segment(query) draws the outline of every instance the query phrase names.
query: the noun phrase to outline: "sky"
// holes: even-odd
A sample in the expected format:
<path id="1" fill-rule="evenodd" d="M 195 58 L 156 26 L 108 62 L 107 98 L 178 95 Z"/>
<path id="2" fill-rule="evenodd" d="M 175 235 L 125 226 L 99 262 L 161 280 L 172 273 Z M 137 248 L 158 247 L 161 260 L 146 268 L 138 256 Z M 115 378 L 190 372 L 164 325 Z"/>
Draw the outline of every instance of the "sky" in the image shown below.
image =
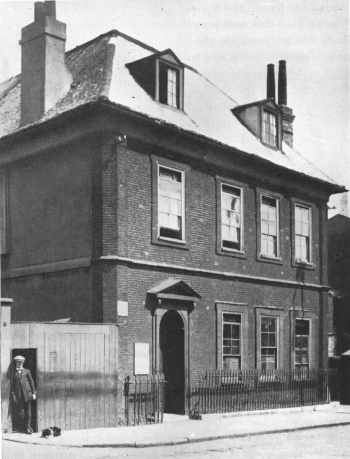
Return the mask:
<path id="1" fill-rule="evenodd" d="M 349 0 L 131 0 L 57 0 L 57 18 L 67 24 L 67 50 L 112 29 L 117 29 L 161 50 L 171 48 L 182 61 L 196 68 L 240 103 L 244 104 L 266 98 L 266 64 L 274 63 L 277 78 L 278 59 L 287 60 L 288 102 L 296 117 L 294 124 L 294 146 L 306 157 L 339 183 L 350 187 L 350 111 Z M 18 43 L 22 27 L 33 21 L 34 2 L 30 0 L 0 0 L 0 82 L 20 72 L 20 47 Z"/>

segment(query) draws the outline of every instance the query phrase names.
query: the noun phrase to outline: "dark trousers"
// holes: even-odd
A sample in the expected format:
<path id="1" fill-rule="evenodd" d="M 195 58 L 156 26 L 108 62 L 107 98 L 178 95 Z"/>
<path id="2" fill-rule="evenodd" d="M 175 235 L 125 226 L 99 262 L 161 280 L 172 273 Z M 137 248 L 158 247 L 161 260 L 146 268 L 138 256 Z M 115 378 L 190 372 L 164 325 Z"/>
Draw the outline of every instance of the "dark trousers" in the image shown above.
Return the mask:
<path id="1" fill-rule="evenodd" d="M 12 418 L 13 426 L 13 430 L 20 432 L 25 432 L 32 429 L 31 427 L 32 415 L 32 411 L 31 401 L 25 402 L 24 401 L 20 403 L 13 404 L 13 414 Z"/>

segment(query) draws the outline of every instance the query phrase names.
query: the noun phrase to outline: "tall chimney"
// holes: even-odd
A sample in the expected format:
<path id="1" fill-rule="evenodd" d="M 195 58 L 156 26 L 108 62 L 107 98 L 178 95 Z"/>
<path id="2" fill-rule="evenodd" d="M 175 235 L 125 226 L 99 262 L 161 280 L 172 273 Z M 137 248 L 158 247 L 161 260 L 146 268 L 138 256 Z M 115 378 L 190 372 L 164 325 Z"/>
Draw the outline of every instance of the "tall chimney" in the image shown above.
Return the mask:
<path id="1" fill-rule="evenodd" d="M 275 79 L 274 64 L 268 64 L 267 67 L 267 98 L 272 100 L 275 101 Z"/>
<path id="2" fill-rule="evenodd" d="M 65 64 L 66 25 L 56 20 L 56 1 L 34 2 L 34 22 L 23 28 L 20 43 L 22 47 L 21 103 L 21 126 L 33 122 L 41 118 L 69 89 L 72 81 L 72 77 Z"/>
<path id="3" fill-rule="evenodd" d="M 278 83 L 278 104 L 281 105 L 287 105 L 287 80 L 286 65 L 286 61 L 284 60 L 280 60 L 279 62 Z"/>
<path id="4" fill-rule="evenodd" d="M 293 114 L 293 110 L 287 106 L 287 81 L 286 60 L 279 60 L 278 83 L 278 104 L 280 107 L 282 115 L 282 137 L 283 141 L 291 147 L 293 147 L 293 122 L 295 118 Z"/>

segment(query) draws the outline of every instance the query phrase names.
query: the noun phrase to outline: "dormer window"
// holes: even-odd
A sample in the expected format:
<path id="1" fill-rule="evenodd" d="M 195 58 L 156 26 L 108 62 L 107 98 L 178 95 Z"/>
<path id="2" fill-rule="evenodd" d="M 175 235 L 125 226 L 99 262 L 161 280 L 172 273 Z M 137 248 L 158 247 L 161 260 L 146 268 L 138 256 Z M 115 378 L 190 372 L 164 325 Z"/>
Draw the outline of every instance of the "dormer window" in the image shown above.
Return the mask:
<path id="1" fill-rule="evenodd" d="M 268 111 L 264 110 L 263 109 L 262 131 L 262 141 L 267 144 L 273 147 L 277 147 L 277 116 Z"/>
<path id="2" fill-rule="evenodd" d="M 161 61 L 159 61 L 159 102 L 163 103 L 176 108 L 180 108 L 180 88 L 179 73 L 179 69 L 172 67 Z"/>
<path id="3" fill-rule="evenodd" d="M 235 107 L 232 111 L 242 124 L 250 131 L 265 145 L 274 149 L 281 149 L 282 131 L 281 133 L 282 125 L 281 111 L 279 106 L 271 99 L 263 100 Z"/>
<path id="4" fill-rule="evenodd" d="M 183 100 L 184 88 L 184 65 L 170 49 L 153 54 L 137 61 L 132 62 L 127 65 L 131 74 L 139 85 L 156 101 L 173 108 L 183 110 L 184 106 Z"/>

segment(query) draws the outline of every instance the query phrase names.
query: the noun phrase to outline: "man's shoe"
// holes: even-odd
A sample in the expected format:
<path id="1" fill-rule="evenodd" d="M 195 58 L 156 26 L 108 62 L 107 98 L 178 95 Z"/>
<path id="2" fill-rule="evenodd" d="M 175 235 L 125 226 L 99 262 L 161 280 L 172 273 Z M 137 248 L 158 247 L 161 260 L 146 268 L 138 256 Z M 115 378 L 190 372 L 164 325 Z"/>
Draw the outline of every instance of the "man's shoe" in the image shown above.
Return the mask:
<path id="1" fill-rule="evenodd" d="M 26 429 L 26 434 L 32 434 L 33 432 L 32 427 L 31 429 L 30 427 Z"/>

